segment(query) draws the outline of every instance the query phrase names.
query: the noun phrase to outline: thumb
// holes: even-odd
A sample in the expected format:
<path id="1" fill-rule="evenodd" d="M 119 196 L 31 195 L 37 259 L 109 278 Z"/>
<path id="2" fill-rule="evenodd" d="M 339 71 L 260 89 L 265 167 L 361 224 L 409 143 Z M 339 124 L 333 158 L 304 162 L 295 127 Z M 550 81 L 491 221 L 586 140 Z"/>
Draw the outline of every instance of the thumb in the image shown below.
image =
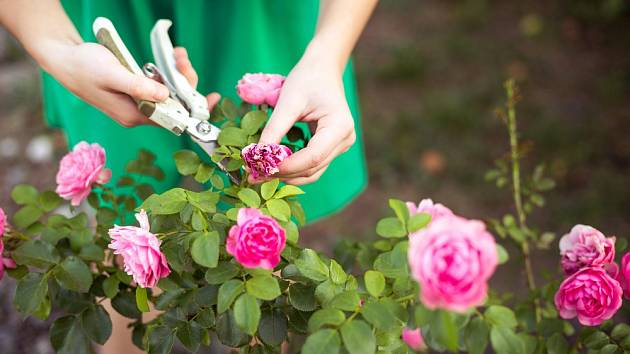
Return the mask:
<path id="1" fill-rule="evenodd" d="M 143 76 L 132 73 L 121 65 L 116 65 L 108 74 L 109 79 L 108 83 L 111 89 L 128 95 L 135 99 L 159 102 L 164 101 L 169 95 L 169 91 L 166 86 L 156 81 Z"/>
<path id="2" fill-rule="evenodd" d="M 262 132 L 259 142 L 266 144 L 278 144 L 294 124 L 297 121 L 301 118 L 302 112 L 302 107 L 296 102 L 299 100 L 294 100 L 288 99 L 282 100 L 282 96 L 274 109 L 272 114 Z"/>

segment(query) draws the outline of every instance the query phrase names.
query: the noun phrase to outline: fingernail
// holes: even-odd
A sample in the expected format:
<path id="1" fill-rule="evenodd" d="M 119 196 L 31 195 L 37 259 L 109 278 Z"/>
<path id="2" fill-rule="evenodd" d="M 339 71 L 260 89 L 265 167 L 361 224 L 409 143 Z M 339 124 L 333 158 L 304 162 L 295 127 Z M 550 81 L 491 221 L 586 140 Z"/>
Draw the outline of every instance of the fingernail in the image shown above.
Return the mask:
<path id="1" fill-rule="evenodd" d="M 155 100 L 161 101 L 165 100 L 168 97 L 169 93 L 167 88 L 161 85 L 154 85 L 154 92 L 153 96 Z"/>

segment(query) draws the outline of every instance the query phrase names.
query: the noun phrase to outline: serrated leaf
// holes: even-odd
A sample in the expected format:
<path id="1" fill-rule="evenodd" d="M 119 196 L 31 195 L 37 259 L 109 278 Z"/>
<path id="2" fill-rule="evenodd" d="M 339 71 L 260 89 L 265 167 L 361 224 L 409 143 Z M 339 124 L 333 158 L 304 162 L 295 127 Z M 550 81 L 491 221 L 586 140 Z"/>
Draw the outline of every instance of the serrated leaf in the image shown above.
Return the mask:
<path id="1" fill-rule="evenodd" d="M 58 265 L 55 267 L 53 272 L 56 280 L 62 287 L 66 289 L 83 293 L 88 292 L 92 284 L 92 275 L 87 265 L 77 257 L 73 256 L 69 256 Z"/>
<path id="2" fill-rule="evenodd" d="M 48 284 L 47 279 L 42 273 L 29 273 L 18 281 L 13 302 L 17 310 L 26 316 L 33 314 L 44 300 L 48 292 Z"/>
<path id="3" fill-rule="evenodd" d="M 263 124 L 267 119 L 267 113 L 263 111 L 259 110 L 254 110 L 256 111 L 251 111 L 247 113 L 243 117 L 241 121 L 241 127 L 248 135 L 252 135 L 256 134 Z"/>
<path id="4" fill-rule="evenodd" d="M 305 193 L 302 189 L 296 186 L 292 185 L 286 185 L 282 187 L 273 195 L 273 198 L 278 199 L 290 197 L 300 195 Z"/>
<path id="5" fill-rule="evenodd" d="M 259 299 L 270 301 L 281 295 L 280 287 L 276 278 L 272 276 L 266 276 L 255 276 L 247 281 L 246 284 L 247 293 Z"/>
<path id="6" fill-rule="evenodd" d="M 279 199 L 271 199 L 266 202 L 266 205 L 271 215 L 275 218 L 282 221 L 289 221 L 291 215 L 291 211 L 289 206 L 285 200 Z"/>
<path id="7" fill-rule="evenodd" d="M 322 329 L 308 336 L 302 348 L 302 354 L 338 354 L 341 346 L 341 341 L 338 332 L 333 329 Z"/>
<path id="8" fill-rule="evenodd" d="M 102 305 L 96 305 L 95 306 L 91 306 L 82 312 L 80 319 L 83 330 L 91 340 L 102 345 L 108 340 L 112 332 L 112 322 L 109 315 Z"/>
<path id="9" fill-rule="evenodd" d="M 385 278 L 382 273 L 377 271 L 370 270 L 365 273 L 364 277 L 365 285 L 367 290 L 371 295 L 375 297 L 379 297 L 385 288 Z"/>
<path id="10" fill-rule="evenodd" d="M 234 317 L 237 324 L 244 332 L 253 336 L 258 328 L 258 326 L 261 316 L 260 308 L 256 298 L 249 294 L 246 293 L 239 296 L 234 305 Z"/>
<path id="11" fill-rule="evenodd" d="M 242 281 L 235 279 L 231 279 L 233 280 L 229 280 L 220 286 L 218 294 L 217 312 L 220 314 L 226 311 L 232 304 L 238 295 L 244 292 L 244 285 Z"/>
<path id="12" fill-rule="evenodd" d="M 60 259 L 58 251 L 49 243 L 39 240 L 30 240 L 25 242 L 21 245 L 12 253 L 12 257 L 17 264 L 32 266 L 39 268 L 47 268 L 58 263 Z"/>
<path id="13" fill-rule="evenodd" d="M 375 352 L 376 348 L 376 340 L 369 326 L 364 321 L 354 319 L 354 320 L 346 322 L 340 329 L 341 334 L 346 350 L 351 354 L 370 354 Z"/>
<path id="14" fill-rule="evenodd" d="M 197 172 L 198 168 L 201 163 L 199 156 L 193 151 L 189 150 L 179 150 L 173 154 L 173 159 L 174 157 L 176 167 L 179 173 L 183 175 L 191 175 Z"/>
<path id="15" fill-rule="evenodd" d="M 407 235 L 406 229 L 403 223 L 397 218 L 393 217 L 390 217 L 379 220 L 377 224 L 376 229 L 377 234 L 383 237 L 390 238 L 401 238 Z"/>
<path id="16" fill-rule="evenodd" d="M 266 182 L 261 185 L 261 193 L 262 197 L 266 200 L 271 199 L 276 191 L 279 184 L 279 179 L 275 178 L 271 180 Z"/>
<path id="17" fill-rule="evenodd" d="M 194 261 L 198 264 L 205 267 L 212 268 L 216 267 L 218 263 L 219 253 L 219 234 L 215 231 L 210 232 L 205 232 L 194 240 L 191 249 L 191 255 Z"/>
<path id="18" fill-rule="evenodd" d="M 257 192 L 252 189 L 248 188 L 242 188 L 238 193 L 238 195 L 239 199 L 249 207 L 254 208 L 259 208 L 261 203 L 261 200 Z"/>

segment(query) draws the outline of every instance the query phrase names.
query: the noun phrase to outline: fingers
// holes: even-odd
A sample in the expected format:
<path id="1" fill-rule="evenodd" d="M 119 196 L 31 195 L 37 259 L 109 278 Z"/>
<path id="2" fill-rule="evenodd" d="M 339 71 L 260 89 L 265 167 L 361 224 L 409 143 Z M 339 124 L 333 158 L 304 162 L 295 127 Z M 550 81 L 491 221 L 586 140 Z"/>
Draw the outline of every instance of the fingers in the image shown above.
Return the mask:
<path id="1" fill-rule="evenodd" d="M 198 76 L 191 63 L 188 56 L 186 48 L 181 47 L 177 47 L 173 49 L 176 63 L 176 67 L 179 72 L 184 76 L 193 88 L 196 88 L 198 81 Z"/>
<path id="2" fill-rule="evenodd" d="M 208 107 L 210 111 L 217 105 L 221 98 L 220 94 L 219 94 L 215 92 L 207 95 L 206 98 L 208 103 Z"/>
<path id="3" fill-rule="evenodd" d="M 111 117 L 111 118 L 124 127 L 132 127 L 140 125 L 144 125 L 155 124 L 151 121 L 138 110 L 136 104 L 128 95 L 119 93 L 107 93 L 101 97 L 100 101 L 96 103 L 97 107 L 101 107 L 104 113 Z"/>
<path id="4" fill-rule="evenodd" d="M 324 166 L 324 167 L 314 174 L 308 177 L 286 178 L 280 179 L 284 182 L 288 184 L 295 185 L 301 185 L 313 183 L 319 179 L 327 169 L 328 165 Z"/>
<path id="5" fill-rule="evenodd" d="M 169 92 L 166 86 L 146 77 L 134 74 L 129 71 L 121 65 L 117 65 L 112 67 L 107 76 L 106 83 L 106 89 L 118 92 L 123 93 L 136 99 L 157 102 L 163 101 L 169 96 Z"/>
<path id="6" fill-rule="evenodd" d="M 281 93 L 278 103 L 262 132 L 259 141 L 260 143 L 269 144 L 278 144 L 284 136 L 294 124 L 303 114 L 303 109 L 304 105 L 300 104 L 299 100 L 295 99 L 288 95 L 283 96 Z"/>

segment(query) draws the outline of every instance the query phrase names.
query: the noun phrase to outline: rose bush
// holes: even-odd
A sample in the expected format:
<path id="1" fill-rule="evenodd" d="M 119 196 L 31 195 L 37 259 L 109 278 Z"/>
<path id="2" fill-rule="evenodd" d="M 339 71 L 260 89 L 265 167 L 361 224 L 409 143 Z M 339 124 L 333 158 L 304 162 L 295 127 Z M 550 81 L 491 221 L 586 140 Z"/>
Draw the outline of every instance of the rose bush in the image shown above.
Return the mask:
<path id="1" fill-rule="evenodd" d="M 367 237 L 362 241 L 341 240 L 332 257 L 299 246 L 299 227 L 306 219 L 297 198 L 303 191 L 298 187 L 283 184 L 273 176 L 281 162 L 262 153 L 289 154 L 281 147 L 246 146 L 256 143 L 269 111 L 223 100 L 210 116 L 222 129 L 218 148 L 209 161 L 186 149 L 173 154 L 178 172 L 200 183 L 197 190 L 175 188 L 156 194 L 149 182 L 165 178 L 149 152 L 143 152 L 126 166 L 127 174 L 107 185 L 106 153 L 97 146 L 81 143 L 61 161 L 57 193 L 22 185 L 15 186 L 10 196 L 20 207 L 6 224 L 0 211 L 2 271 L 18 281 L 13 305 L 22 315 L 45 319 L 54 316 L 49 339 L 58 353 L 91 353 L 93 343 L 104 344 L 112 333 L 112 323 L 102 301 L 110 301 L 113 309 L 131 320 L 133 344 L 150 353 L 169 353 L 176 341 L 191 352 L 210 344 L 211 334 L 240 353 L 280 353 L 284 342 L 299 343 L 303 354 L 333 354 L 406 353 L 425 350 L 484 353 L 490 348 L 496 353 L 624 353 L 630 350 L 630 325 L 613 322 L 622 302 L 622 287 L 628 288 L 630 253 L 624 254 L 620 269 L 616 264 L 626 245 L 625 237 L 611 238 L 592 228 L 578 225 L 561 240 L 557 271 L 547 276 L 544 284 L 531 252 L 545 252 L 554 242 L 554 235 L 529 226 L 527 216 L 544 203 L 543 193 L 554 186 L 538 166 L 531 176 L 521 175 L 513 83 L 507 82 L 508 102 L 503 114 L 510 136 L 510 154 L 485 176 L 502 188 L 509 184 L 515 210 L 485 222 L 466 219 L 445 206 L 428 200 L 408 202 L 395 199 L 388 200 L 393 214 L 376 222 L 376 239 Z M 523 272 L 509 274 L 509 284 L 493 284 L 491 277 L 507 261 L 515 263 Z M 230 184 L 215 165 L 222 161 L 228 170 L 241 174 L 241 185 Z M 73 205 L 86 201 L 80 208 L 70 208 L 71 213 L 56 212 L 66 198 Z M 250 185 L 247 177 L 258 170 L 266 182 Z M 153 307 L 158 314 L 149 319 L 142 315 Z M 514 250 L 511 260 L 505 247 L 509 242 Z M 527 291 L 510 292 L 526 284 Z M 500 285 L 501 293 L 489 285 Z M 561 282 L 563 269 L 568 277 Z"/>

